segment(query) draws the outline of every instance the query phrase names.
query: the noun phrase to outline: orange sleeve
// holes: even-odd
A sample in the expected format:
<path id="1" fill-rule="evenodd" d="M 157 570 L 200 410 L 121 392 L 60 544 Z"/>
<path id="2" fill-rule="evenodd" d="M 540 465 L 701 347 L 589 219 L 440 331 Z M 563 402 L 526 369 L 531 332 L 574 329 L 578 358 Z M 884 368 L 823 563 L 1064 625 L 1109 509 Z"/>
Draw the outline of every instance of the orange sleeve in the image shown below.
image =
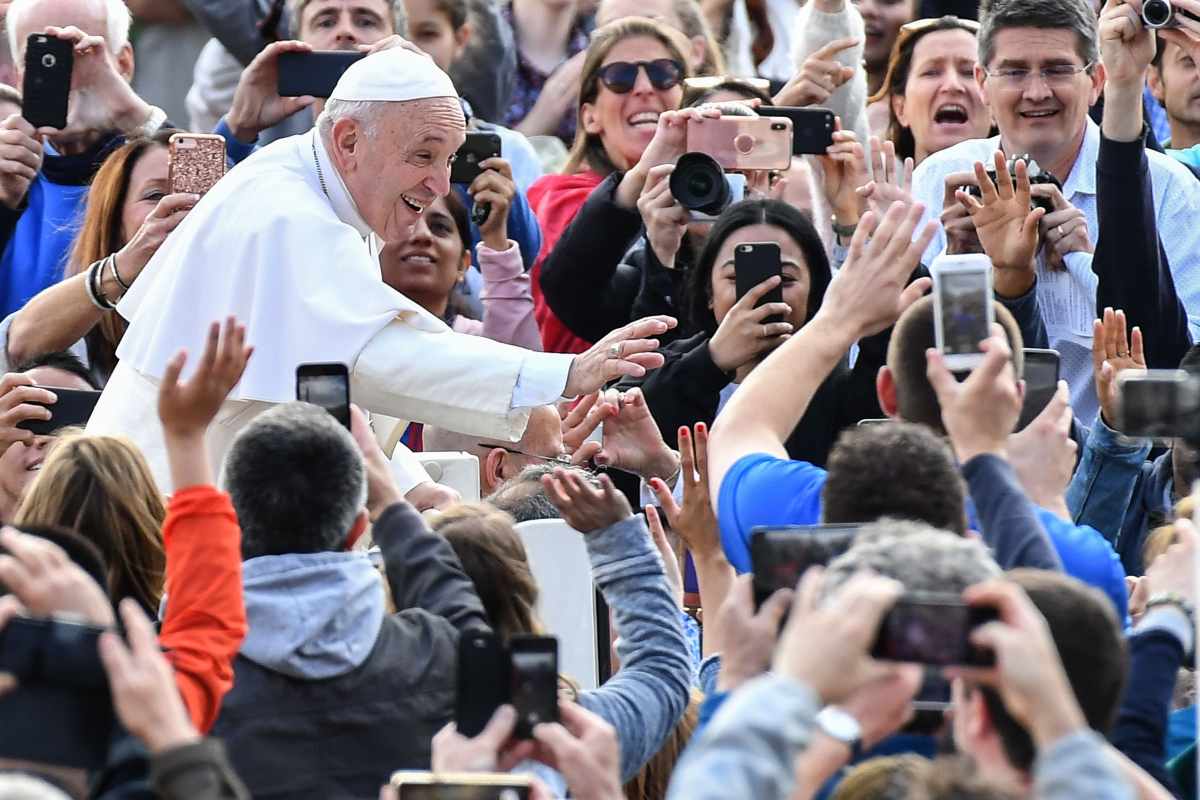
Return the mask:
<path id="1" fill-rule="evenodd" d="M 247 630 L 242 591 L 240 529 L 229 496 L 210 486 L 194 486 L 175 493 L 171 499 L 163 529 L 166 558 L 166 609 L 158 639 L 175 671 L 176 682 L 192 720 L 201 733 L 206 733 L 216 721 L 222 699 L 233 685 L 233 662 Z"/>

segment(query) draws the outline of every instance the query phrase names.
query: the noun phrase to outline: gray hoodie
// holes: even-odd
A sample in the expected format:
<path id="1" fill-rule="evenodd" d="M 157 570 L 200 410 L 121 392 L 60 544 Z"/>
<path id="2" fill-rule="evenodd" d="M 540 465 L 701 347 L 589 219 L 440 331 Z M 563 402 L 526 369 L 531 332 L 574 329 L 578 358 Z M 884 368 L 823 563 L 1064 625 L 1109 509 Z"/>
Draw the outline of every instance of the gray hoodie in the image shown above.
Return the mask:
<path id="1" fill-rule="evenodd" d="M 374 648 L 385 613 L 385 601 L 380 576 L 364 553 L 327 552 L 257 557 L 243 562 L 243 585 L 248 631 L 240 652 L 246 658 L 270 670 L 300 679 L 324 679 L 347 674 L 363 664 Z"/>

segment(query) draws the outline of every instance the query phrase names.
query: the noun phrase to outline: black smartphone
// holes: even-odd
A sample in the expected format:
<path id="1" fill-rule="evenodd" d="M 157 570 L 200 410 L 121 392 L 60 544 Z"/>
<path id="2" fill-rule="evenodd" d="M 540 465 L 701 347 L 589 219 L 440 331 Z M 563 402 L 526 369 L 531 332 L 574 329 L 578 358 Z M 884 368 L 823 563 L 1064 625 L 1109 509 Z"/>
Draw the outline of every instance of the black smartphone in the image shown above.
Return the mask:
<path id="1" fill-rule="evenodd" d="M 27 38 L 23 85 L 23 117 L 34 127 L 51 127 L 61 130 L 67 126 L 68 107 L 73 67 L 73 46 L 71 42 L 43 34 L 33 33 Z"/>
<path id="2" fill-rule="evenodd" d="M 739 300 L 753 288 L 773 276 L 780 276 L 782 272 L 780 248 L 778 244 L 773 242 L 739 244 L 735 248 L 735 272 L 736 294 Z M 782 283 L 769 292 L 756 303 L 755 308 L 769 303 L 783 303 Z M 764 324 L 783 322 L 783 315 L 776 314 L 767 317 L 763 320 Z"/>
<path id="3" fill-rule="evenodd" d="M 98 641 L 104 628 L 58 620 L 14 617 L 0 631 L 0 672 L 11 672 L 19 682 L 15 689 L 0 696 L 0 718 L 6 721 L 0 728 L 0 758 L 38 762 L 85 769 L 99 769 L 107 760 L 109 739 L 115 720 L 106 674 L 99 656 Z"/>
<path id="4" fill-rule="evenodd" d="M 1026 383 L 1025 392 L 1021 414 L 1017 424 L 1017 430 L 1022 430 L 1032 422 L 1046 407 L 1053 398 L 1056 391 L 1060 375 L 1060 355 L 1056 350 L 1048 349 L 1025 348 L 1023 352 L 1024 370 L 1023 376 Z"/>
<path id="5" fill-rule="evenodd" d="M 825 566 L 852 547 L 860 526 L 856 524 L 836 524 L 832 525 L 761 527 L 753 529 L 750 545 L 750 552 L 753 576 L 752 583 L 756 610 L 776 591 L 782 588 L 794 589 L 802 576 L 812 566 Z"/>
<path id="6" fill-rule="evenodd" d="M 458 653 L 455 721 L 458 732 L 468 738 L 476 736 L 484 729 L 498 707 L 509 701 L 511 664 L 508 653 L 502 642 L 491 632 L 467 631 L 460 635 Z"/>
<path id="7" fill-rule="evenodd" d="M 913 706 L 916 711 L 944 712 L 952 707 L 950 682 L 937 669 L 927 668 L 924 672 L 921 686 L 913 699 Z"/>
<path id="8" fill-rule="evenodd" d="M 515 636 L 510 640 L 511 660 L 510 682 L 511 690 L 511 702 L 518 715 L 514 735 L 517 739 L 532 739 L 533 729 L 537 724 L 558 721 L 558 640 L 553 636 Z"/>
<path id="9" fill-rule="evenodd" d="M 484 171 L 479 165 L 488 159 L 501 156 L 502 150 L 500 137 L 494 133 L 482 132 L 468 132 L 464 143 L 457 151 L 451 166 L 450 182 L 456 184 L 469 185 Z"/>
<path id="10" fill-rule="evenodd" d="M 101 395 L 100 390 L 79 390 L 46 386 L 42 387 L 54 393 L 58 399 L 54 404 L 38 403 L 31 403 L 31 405 L 40 405 L 50 410 L 52 416 L 50 420 L 28 419 L 17 423 L 18 428 L 30 431 L 36 435 L 49 435 L 66 426 L 86 424 L 92 413 Z"/>
<path id="11" fill-rule="evenodd" d="M 1166 440 L 1179 437 L 1192 438 L 1200 436 L 1200 380 L 1183 370 L 1148 370 L 1134 375 L 1132 370 L 1118 377 L 1119 404 L 1115 428 L 1125 435 L 1159 439 L 1169 446 Z"/>
<path id="12" fill-rule="evenodd" d="M 991 666 L 995 663 L 992 651 L 975 647 L 968 637 L 978 627 L 998 617 L 994 608 L 968 606 L 955 594 L 920 594 L 904 595 L 882 620 L 871 654 L 876 659 L 940 666 L 958 665 L 977 666 Z"/>
<path id="13" fill-rule="evenodd" d="M 298 365 L 296 372 L 296 396 L 298 400 L 320 406 L 331 414 L 349 430 L 350 426 L 350 397 L 348 368 L 342 363 L 315 363 Z"/>
<path id="14" fill-rule="evenodd" d="M 836 115 L 830 109 L 819 107 L 762 106 L 756 110 L 760 116 L 786 117 L 792 120 L 793 155 L 824 155 L 833 142 Z"/>
<path id="15" fill-rule="evenodd" d="M 345 51 L 313 51 L 309 52 L 287 52 L 279 55 L 277 90 L 280 96 L 288 97 L 309 96 L 319 98 L 329 98 L 342 75 L 355 63 L 365 57 L 365 53 Z"/>

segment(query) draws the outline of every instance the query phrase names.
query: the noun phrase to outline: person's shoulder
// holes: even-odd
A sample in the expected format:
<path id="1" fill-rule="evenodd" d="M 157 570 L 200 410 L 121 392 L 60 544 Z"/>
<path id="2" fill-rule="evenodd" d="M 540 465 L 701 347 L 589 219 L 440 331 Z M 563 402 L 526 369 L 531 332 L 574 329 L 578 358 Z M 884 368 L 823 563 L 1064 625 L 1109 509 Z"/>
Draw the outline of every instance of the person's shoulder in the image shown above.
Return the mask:
<path id="1" fill-rule="evenodd" d="M 1183 189 L 1195 193 L 1200 193 L 1200 185 L 1197 181 L 1197 177 L 1190 167 L 1200 166 L 1200 144 L 1186 150 L 1174 150 L 1169 153 L 1163 153 L 1150 149 L 1146 150 L 1148 163 L 1156 188 L 1161 192 L 1168 183 L 1175 186 L 1176 190 Z M 1159 183 L 1163 184 L 1163 189 L 1159 189 Z M 1183 184 L 1182 187 L 1175 184 Z"/>
<path id="2" fill-rule="evenodd" d="M 984 160 L 991 156 L 999 145 L 997 138 L 969 139 L 927 156 L 914 171 L 914 179 L 921 174 L 927 175 L 931 173 L 942 175 L 961 170 L 972 165 L 977 161 Z"/>

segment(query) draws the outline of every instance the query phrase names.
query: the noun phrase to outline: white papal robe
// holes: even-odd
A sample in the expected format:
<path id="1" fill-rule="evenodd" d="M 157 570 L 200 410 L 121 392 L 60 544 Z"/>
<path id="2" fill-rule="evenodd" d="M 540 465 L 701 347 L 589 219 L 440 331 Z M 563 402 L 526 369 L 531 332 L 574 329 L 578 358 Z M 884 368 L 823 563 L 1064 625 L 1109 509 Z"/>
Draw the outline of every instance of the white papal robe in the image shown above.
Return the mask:
<path id="1" fill-rule="evenodd" d="M 233 314 L 244 324 L 255 355 L 209 431 L 209 453 L 217 469 L 235 433 L 270 405 L 295 399 L 295 367 L 306 362 L 343 362 L 351 367 L 351 399 L 366 409 L 397 418 L 424 422 L 469 434 L 516 441 L 523 433 L 531 406 L 554 402 L 564 391 L 572 356 L 540 353 L 452 331 L 443 322 L 382 282 L 377 255 L 378 241 L 357 210 L 316 131 L 274 142 L 229 172 L 197 205 L 164 243 L 117 307 L 130 324 L 117 351 L 120 360 L 87 426 L 88 433 L 126 435 L 144 452 L 161 487 L 170 487 L 162 430 L 156 414 L 157 385 L 169 360 L 183 346 L 190 354 L 185 379 L 203 350 L 209 324 Z"/>

